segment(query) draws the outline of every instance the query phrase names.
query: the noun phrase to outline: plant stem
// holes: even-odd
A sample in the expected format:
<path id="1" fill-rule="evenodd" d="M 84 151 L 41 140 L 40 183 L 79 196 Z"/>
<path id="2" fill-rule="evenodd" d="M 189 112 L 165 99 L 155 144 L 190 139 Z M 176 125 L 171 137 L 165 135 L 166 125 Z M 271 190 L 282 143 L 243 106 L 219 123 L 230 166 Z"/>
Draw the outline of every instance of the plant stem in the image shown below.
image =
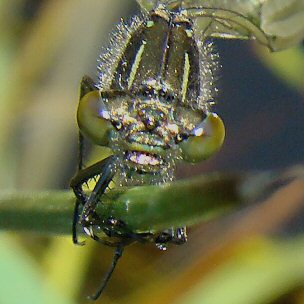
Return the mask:
<path id="1" fill-rule="evenodd" d="M 103 218 L 113 217 L 123 221 L 134 231 L 162 230 L 168 228 L 194 224 L 228 212 L 239 207 L 244 198 L 239 188 L 240 178 L 235 176 L 222 176 L 214 174 L 209 176 L 199 177 L 189 180 L 179 181 L 163 186 L 147 186 L 113 189 L 102 198 L 102 203 L 98 204 L 97 212 Z M 70 234 L 73 215 L 74 195 L 69 191 L 18 192 L 19 191 L 0 193 L 0 229 L 6 230 L 39 232 L 46 235 L 63 234 Z"/>

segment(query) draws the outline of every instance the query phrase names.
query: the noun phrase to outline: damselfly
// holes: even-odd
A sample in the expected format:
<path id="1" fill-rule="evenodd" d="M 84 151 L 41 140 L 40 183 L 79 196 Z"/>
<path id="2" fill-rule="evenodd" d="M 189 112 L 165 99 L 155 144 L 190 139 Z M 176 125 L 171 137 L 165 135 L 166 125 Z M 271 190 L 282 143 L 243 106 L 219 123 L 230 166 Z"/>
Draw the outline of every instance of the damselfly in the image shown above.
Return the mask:
<path id="1" fill-rule="evenodd" d="M 73 231 L 73 242 L 78 243 L 76 226 L 80 225 L 88 236 L 104 244 L 116 247 L 116 251 L 112 265 L 99 290 L 91 299 L 97 299 L 104 289 L 112 274 L 125 246 L 135 241 L 154 241 L 160 249 L 164 249 L 168 243 L 181 244 L 187 241 L 186 227 L 168 227 L 167 231 L 153 232 L 149 231 L 135 232 L 128 229 L 127 225 L 118 218 L 101 218 L 95 208 L 103 202 L 103 196 L 114 178 L 116 185 L 134 186 L 167 183 L 173 179 L 175 166 L 179 161 L 198 162 L 207 158 L 219 150 L 223 143 L 225 132 L 222 120 L 211 109 L 216 93 L 214 73 L 217 67 L 217 56 L 208 40 L 209 26 L 203 33 L 195 30 L 193 11 L 196 9 L 198 17 L 215 18 L 214 14 L 210 16 L 202 15 L 203 8 L 181 8 L 180 1 L 169 1 L 168 5 L 159 4 L 151 11 L 135 17 L 127 25 L 122 22 L 112 36 L 110 45 L 101 56 L 99 68 L 100 76 L 98 83 L 86 76 L 82 79 L 77 117 L 80 130 L 80 149 L 79 171 L 70 184 L 77 197 L 75 208 Z M 89 138 L 94 144 L 110 147 L 113 154 L 89 167 L 83 169 L 83 136 Z M 85 191 L 86 185 L 92 178 L 96 181 L 93 190 Z"/>

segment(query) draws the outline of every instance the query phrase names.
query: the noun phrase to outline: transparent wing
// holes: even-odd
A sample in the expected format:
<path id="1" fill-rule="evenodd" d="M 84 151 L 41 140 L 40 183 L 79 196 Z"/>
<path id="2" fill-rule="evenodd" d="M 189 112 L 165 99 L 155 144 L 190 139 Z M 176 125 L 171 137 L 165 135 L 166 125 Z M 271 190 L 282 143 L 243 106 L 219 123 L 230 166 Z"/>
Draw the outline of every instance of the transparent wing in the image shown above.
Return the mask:
<path id="1" fill-rule="evenodd" d="M 159 2 L 160 1 L 154 0 L 137 0 L 137 2 L 141 7 L 143 9 L 147 11 L 149 11 L 153 9 L 155 7 L 156 7 Z M 164 0 L 163 2 L 165 2 Z"/>
<path id="2" fill-rule="evenodd" d="M 247 11 L 246 14 L 241 9 L 233 10 L 224 7 L 214 6 L 206 6 L 198 8 L 198 7 L 184 9 L 186 13 L 190 17 L 196 20 L 196 25 L 199 31 L 202 31 L 203 36 L 227 39 L 257 39 L 262 44 L 271 48 L 272 48 L 269 37 L 263 32 L 259 26 L 259 21 L 254 11 Z"/>
<path id="3" fill-rule="evenodd" d="M 208 37 L 214 37 L 228 39 L 256 39 L 262 44 L 268 47 L 272 50 L 277 50 L 290 47 L 298 43 L 304 39 L 304 0 L 205 0 L 137 0 L 143 9 L 150 10 L 159 4 L 163 4 L 170 9 L 180 7 L 183 11 L 183 13 L 196 20 L 198 30 L 204 35 Z"/>
<path id="4" fill-rule="evenodd" d="M 268 0 L 264 2 L 261 8 L 261 12 L 260 25 L 261 29 L 265 32 L 267 36 L 272 37 L 270 42 L 273 49 L 276 50 L 287 48 L 295 45 L 299 43 L 304 40 L 304 0 Z"/>

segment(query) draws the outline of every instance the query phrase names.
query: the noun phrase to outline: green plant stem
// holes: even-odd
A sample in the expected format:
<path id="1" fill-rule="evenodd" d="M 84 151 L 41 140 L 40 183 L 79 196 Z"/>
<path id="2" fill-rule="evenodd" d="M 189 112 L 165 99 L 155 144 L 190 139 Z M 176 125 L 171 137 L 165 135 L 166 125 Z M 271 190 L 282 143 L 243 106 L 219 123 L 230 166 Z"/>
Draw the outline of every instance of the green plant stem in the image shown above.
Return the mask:
<path id="1" fill-rule="evenodd" d="M 113 189 L 102 198 L 103 203 L 98 205 L 98 213 L 104 218 L 113 217 L 123 221 L 134 231 L 159 230 L 174 226 L 190 225 L 228 212 L 239 207 L 244 199 L 239 188 L 240 178 L 235 176 L 222 176 L 215 174 L 209 176 L 195 178 L 190 180 L 178 181 L 168 185 L 160 186 L 148 186 Z M 41 233 L 48 235 L 59 234 L 70 234 L 73 215 L 73 208 L 75 199 L 73 193 L 68 191 L 19 192 L 0 193 L 0 229 L 18 231 L 29 231 Z"/>

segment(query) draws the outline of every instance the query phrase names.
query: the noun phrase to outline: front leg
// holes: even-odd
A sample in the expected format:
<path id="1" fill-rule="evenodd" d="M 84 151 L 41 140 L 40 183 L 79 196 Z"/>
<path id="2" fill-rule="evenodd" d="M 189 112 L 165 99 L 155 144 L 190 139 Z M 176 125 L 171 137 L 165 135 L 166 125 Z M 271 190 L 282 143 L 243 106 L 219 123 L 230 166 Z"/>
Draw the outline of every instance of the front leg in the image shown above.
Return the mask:
<path id="1" fill-rule="evenodd" d="M 82 225 L 89 224 L 93 224 L 89 221 L 91 221 L 91 216 L 95 214 L 95 210 L 101 196 L 105 192 L 108 187 L 109 184 L 112 180 L 114 176 L 113 164 L 114 156 L 109 156 L 111 157 L 106 158 L 102 164 L 102 166 L 101 166 L 97 166 L 97 168 L 102 167 L 102 171 L 99 171 L 98 177 L 99 175 L 99 177 L 93 190 L 84 205 L 81 216 L 80 222 Z M 86 170 L 96 166 L 96 163 L 95 165 L 84 170 Z M 96 176 L 94 173 L 94 177 Z"/>
<path id="2" fill-rule="evenodd" d="M 82 202 L 77 198 L 76 198 L 73 215 L 72 232 L 72 238 L 73 244 L 82 246 L 83 244 L 84 246 L 84 242 L 80 242 L 78 239 L 77 231 L 77 227 L 79 220 L 80 212 L 80 208 L 82 204 Z"/>
<path id="3" fill-rule="evenodd" d="M 112 169 L 112 165 L 115 158 L 114 156 L 111 156 L 85 169 L 79 171 L 77 175 L 73 178 L 70 185 L 76 195 L 77 199 L 75 206 L 74 220 L 73 227 L 73 239 L 74 243 L 78 243 L 77 239 L 76 230 L 76 226 L 79 221 L 83 228 L 92 226 L 94 221 L 95 222 L 99 219 L 95 211 L 96 207 L 99 202 L 99 198 L 105 191 L 112 180 L 115 173 Z M 87 193 L 84 189 L 84 187 L 90 179 L 97 179 L 95 187 L 91 193 Z M 81 214 L 79 210 L 81 205 L 83 206 Z"/>

